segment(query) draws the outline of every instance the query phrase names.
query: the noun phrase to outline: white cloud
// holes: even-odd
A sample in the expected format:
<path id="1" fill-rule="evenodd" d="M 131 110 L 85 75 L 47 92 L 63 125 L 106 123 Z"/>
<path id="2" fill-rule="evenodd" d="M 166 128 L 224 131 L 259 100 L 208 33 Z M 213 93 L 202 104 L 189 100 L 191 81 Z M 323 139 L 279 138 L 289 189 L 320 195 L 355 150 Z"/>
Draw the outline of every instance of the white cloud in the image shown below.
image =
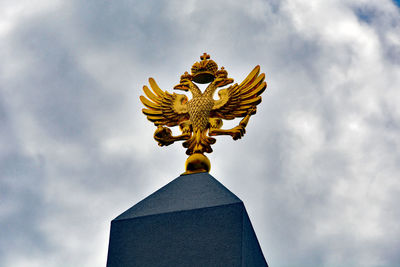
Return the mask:
<path id="1" fill-rule="evenodd" d="M 140 113 L 141 105 L 138 98 L 149 77 L 154 77 L 163 89 L 171 91 L 183 72 L 206 50 L 239 83 L 257 63 L 267 74 L 268 86 L 256 116 L 252 117 L 245 138 L 235 142 L 227 137 L 219 138 L 211 156 L 212 174 L 244 201 L 270 266 L 392 266 L 399 262 L 400 213 L 396 209 L 399 198 L 400 99 L 399 10 L 391 1 L 251 1 L 244 5 L 238 2 L 200 1 L 148 1 L 144 4 L 136 1 L 109 2 L 75 1 L 43 1 L 33 4 L 28 1 L 2 2 L 0 25 L 1 50 L 0 77 L 0 191 L 7 206 L 0 209 L 0 223 L 10 229 L 0 242 L 0 266 L 105 266 L 110 220 L 126 209 L 180 174 L 186 157 L 181 143 L 160 149 L 152 138 L 155 127 Z M 29 221 L 19 221 L 24 214 Z"/>

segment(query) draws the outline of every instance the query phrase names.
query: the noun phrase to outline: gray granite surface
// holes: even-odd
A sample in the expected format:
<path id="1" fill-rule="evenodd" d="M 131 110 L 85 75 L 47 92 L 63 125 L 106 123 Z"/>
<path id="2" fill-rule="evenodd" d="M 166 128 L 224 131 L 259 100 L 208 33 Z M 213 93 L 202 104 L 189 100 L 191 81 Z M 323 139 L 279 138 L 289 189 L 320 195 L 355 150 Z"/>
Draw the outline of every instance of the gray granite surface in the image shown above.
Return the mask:
<path id="1" fill-rule="evenodd" d="M 135 205 L 120 215 L 111 222 L 110 240 L 107 263 L 107 267 L 152 266 L 156 267 L 183 266 L 250 266 L 259 267 L 267 265 L 243 202 L 208 173 L 201 173 L 189 175 L 182 175 Z"/>

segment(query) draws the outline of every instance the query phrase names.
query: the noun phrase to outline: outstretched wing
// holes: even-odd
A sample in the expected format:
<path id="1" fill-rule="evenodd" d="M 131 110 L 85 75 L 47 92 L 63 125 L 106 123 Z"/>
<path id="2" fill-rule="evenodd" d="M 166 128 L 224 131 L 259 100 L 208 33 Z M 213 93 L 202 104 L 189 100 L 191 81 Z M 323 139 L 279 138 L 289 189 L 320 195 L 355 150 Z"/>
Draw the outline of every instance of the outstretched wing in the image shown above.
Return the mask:
<path id="1" fill-rule="evenodd" d="M 260 67 L 257 65 L 253 70 L 240 85 L 235 84 L 226 89 L 221 89 L 218 93 L 220 99 L 215 101 L 210 116 L 229 120 L 238 117 L 244 117 L 250 112 L 255 115 L 256 110 L 256 106 L 261 102 L 261 98 L 260 94 L 266 89 L 267 85 L 265 81 L 265 74 L 263 73 L 259 75 Z"/>
<path id="2" fill-rule="evenodd" d="M 169 127 L 175 126 L 179 124 L 183 121 L 189 119 L 189 116 L 186 103 L 187 103 L 188 99 L 186 95 L 178 94 L 175 93 L 171 94 L 166 91 L 164 93 L 158 86 L 153 78 L 150 78 L 149 81 L 152 91 L 146 86 L 142 87 L 147 97 L 141 96 L 140 97 L 141 102 L 147 107 L 142 109 L 142 112 L 147 116 L 148 120 L 152 121 L 156 126 L 161 125 L 171 126 Z"/>

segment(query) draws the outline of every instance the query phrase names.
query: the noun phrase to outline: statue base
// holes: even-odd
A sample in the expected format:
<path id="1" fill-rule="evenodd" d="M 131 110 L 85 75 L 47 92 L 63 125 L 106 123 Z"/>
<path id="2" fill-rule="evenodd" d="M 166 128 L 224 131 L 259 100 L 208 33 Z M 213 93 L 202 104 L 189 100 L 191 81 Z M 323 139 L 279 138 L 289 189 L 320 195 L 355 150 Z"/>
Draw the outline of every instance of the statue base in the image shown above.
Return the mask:
<path id="1" fill-rule="evenodd" d="M 171 266 L 245 266 L 260 267 L 268 266 L 261 249 L 245 208 L 243 202 L 208 173 L 196 173 L 198 174 L 182 175 L 129 209 L 120 215 L 111 222 L 111 226 L 107 267 L 155 266 L 153 267 Z"/>

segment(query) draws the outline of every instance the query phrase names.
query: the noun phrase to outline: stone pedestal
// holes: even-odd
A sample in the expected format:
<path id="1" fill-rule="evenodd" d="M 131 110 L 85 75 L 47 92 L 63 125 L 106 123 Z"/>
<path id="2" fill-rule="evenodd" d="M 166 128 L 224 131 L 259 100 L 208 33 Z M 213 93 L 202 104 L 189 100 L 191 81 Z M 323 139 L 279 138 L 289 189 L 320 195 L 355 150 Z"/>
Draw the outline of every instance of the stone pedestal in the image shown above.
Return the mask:
<path id="1" fill-rule="evenodd" d="M 200 173 L 188 175 L 182 175 L 135 205 L 120 215 L 111 222 L 111 226 L 107 267 L 129 267 L 133 266 L 148 267 L 209 266 L 248 266 L 254 267 L 268 266 L 262 252 L 245 208 L 243 202 L 208 173 Z"/>

